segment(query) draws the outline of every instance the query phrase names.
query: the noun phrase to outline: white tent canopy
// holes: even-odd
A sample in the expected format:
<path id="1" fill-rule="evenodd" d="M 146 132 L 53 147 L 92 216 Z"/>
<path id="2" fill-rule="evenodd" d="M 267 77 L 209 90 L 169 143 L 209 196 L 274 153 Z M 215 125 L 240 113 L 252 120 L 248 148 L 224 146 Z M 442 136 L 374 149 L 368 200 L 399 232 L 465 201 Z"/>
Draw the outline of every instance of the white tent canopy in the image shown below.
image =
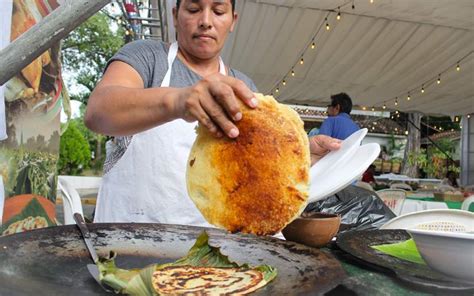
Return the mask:
<path id="1" fill-rule="evenodd" d="M 385 104 L 388 109 L 407 111 L 420 111 L 424 113 L 456 115 L 474 113 L 474 0 L 375 0 L 371 5 L 369 0 L 354 0 L 355 10 L 351 8 L 353 0 L 237 0 L 238 25 L 226 44 L 223 57 L 231 66 L 242 71 L 252 78 L 261 92 L 274 94 L 280 102 L 318 106 L 326 106 L 332 93 L 346 92 L 352 97 L 355 105 L 380 108 Z M 338 6 L 342 17 L 336 21 Z M 330 30 L 326 30 L 326 23 L 330 24 Z M 441 83 L 436 83 L 440 73 Z M 459 61 L 460 71 L 455 70 Z M 313 37 L 316 47 L 312 49 Z M 299 64 L 302 57 L 305 64 Z M 290 76 L 293 68 L 295 76 Z M 407 100 L 409 90 L 411 99 Z M 398 105 L 394 105 L 397 96 Z M 284 79 L 287 85 L 282 85 Z M 422 85 L 425 91 L 421 93 Z"/>

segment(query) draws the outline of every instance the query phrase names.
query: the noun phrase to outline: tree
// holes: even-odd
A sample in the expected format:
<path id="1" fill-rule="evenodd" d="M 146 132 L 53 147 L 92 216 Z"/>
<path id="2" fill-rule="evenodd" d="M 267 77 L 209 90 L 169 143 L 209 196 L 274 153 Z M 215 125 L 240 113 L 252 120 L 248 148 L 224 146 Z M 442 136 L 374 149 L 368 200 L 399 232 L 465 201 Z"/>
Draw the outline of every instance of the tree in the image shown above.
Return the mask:
<path id="1" fill-rule="evenodd" d="M 408 124 L 408 136 L 404 156 L 405 161 L 402 170 L 402 174 L 412 177 L 418 177 L 418 165 L 416 161 L 412 162 L 408 161 L 411 154 L 417 154 L 420 152 L 421 140 L 420 126 L 422 115 L 421 113 L 408 113 L 408 119 L 411 123 Z"/>
<path id="2" fill-rule="evenodd" d="M 108 17 L 105 13 L 99 12 L 93 16 L 76 29 L 70 33 L 68 37 L 63 40 L 62 49 L 63 64 L 65 69 L 73 74 L 72 81 L 67 87 L 77 89 L 80 87 L 81 91 L 71 95 L 71 99 L 79 101 L 85 105 L 87 104 L 90 94 L 101 77 L 107 62 L 124 44 L 124 30 L 121 26 L 116 30 L 111 29 L 112 25 L 115 21 Z M 83 124 L 76 125 L 89 142 L 90 147 L 94 147 L 94 158 L 92 161 L 92 167 L 97 170 L 101 170 L 102 163 L 104 158 L 102 153 L 105 149 L 105 136 L 90 132 Z M 83 111 L 80 116 L 83 117 Z"/>
<path id="3" fill-rule="evenodd" d="M 58 162 L 58 170 L 60 174 L 73 175 L 79 174 L 83 169 L 88 167 L 91 159 L 89 144 L 79 129 L 77 119 L 75 120 L 71 120 L 67 129 L 61 136 L 60 147 L 60 156 Z"/>

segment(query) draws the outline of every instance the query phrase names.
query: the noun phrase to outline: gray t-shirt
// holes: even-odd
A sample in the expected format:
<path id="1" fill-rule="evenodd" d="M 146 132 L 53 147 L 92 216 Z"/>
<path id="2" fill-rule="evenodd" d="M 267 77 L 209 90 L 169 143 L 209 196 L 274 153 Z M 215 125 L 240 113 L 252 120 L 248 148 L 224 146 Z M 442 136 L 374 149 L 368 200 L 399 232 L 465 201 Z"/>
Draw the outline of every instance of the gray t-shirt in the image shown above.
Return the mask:
<path id="1" fill-rule="evenodd" d="M 107 66 L 114 61 L 121 61 L 126 63 L 133 67 L 140 75 L 144 83 L 144 88 L 160 87 L 163 79 L 168 69 L 167 55 L 168 55 L 169 44 L 160 41 L 148 40 L 139 40 L 127 44 L 118 51 L 108 62 Z M 180 59 L 176 58 L 173 63 L 170 82 L 170 87 L 175 87 L 179 88 L 193 85 L 203 78 L 187 67 Z M 106 159 L 104 165 L 104 173 L 107 173 L 117 162 L 123 155 L 131 141 L 132 136 L 116 137 L 106 144 Z M 234 69 L 229 69 L 229 75 L 243 81 L 252 91 L 257 92 L 257 89 L 253 81 L 244 74 Z"/>

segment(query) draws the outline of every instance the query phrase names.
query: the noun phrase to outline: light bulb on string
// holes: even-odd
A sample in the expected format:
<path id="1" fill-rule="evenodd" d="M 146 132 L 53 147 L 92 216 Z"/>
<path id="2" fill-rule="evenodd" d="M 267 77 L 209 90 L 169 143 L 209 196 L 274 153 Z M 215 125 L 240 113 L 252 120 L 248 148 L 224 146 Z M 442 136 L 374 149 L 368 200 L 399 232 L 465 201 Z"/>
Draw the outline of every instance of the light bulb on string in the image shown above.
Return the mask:
<path id="1" fill-rule="evenodd" d="M 460 66 L 458 61 L 456 68 L 456 71 L 460 71 Z"/>
<path id="2" fill-rule="evenodd" d="M 286 80 L 283 80 L 282 83 L 283 86 L 286 86 Z"/>
<path id="3" fill-rule="evenodd" d="M 364 107 L 363 105 L 362 110 L 364 110 L 365 112 L 366 108 L 365 105 Z"/>
<path id="4" fill-rule="evenodd" d="M 125 34 L 128 35 L 130 34 L 129 30 L 125 30 Z"/>
<path id="5" fill-rule="evenodd" d="M 292 69 L 291 74 L 294 78 L 295 74 L 294 69 L 293 71 Z"/>
<path id="6" fill-rule="evenodd" d="M 440 74 L 438 75 L 437 84 L 440 84 L 441 83 L 441 79 Z"/>
<path id="7" fill-rule="evenodd" d="M 407 96 L 407 101 L 410 101 L 411 97 L 409 92 Z"/>
<path id="8" fill-rule="evenodd" d="M 396 109 L 395 114 L 399 114 L 399 111 L 397 110 Z"/>
<path id="9" fill-rule="evenodd" d="M 275 90 L 276 93 L 279 93 L 279 89 L 278 86 Z"/>
<path id="10" fill-rule="evenodd" d="M 341 19 L 340 8 L 339 6 L 338 9 L 338 13 L 336 19 L 339 20 Z"/>
<path id="11" fill-rule="evenodd" d="M 424 85 L 423 86 L 422 84 L 421 93 L 424 93 L 425 92 Z"/>
<path id="12" fill-rule="evenodd" d="M 354 11 L 355 8 L 355 4 L 353 0 L 352 2 L 352 8 Z"/>
<path id="13" fill-rule="evenodd" d="M 394 103 L 396 107 L 398 104 L 398 96 L 395 100 L 395 103 Z"/>
<path id="14" fill-rule="evenodd" d="M 371 0 L 369 1 L 371 5 L 372 4 L 374 3 L 374 0 Z"/>
<path id="15" fill-rule="evenodd" d="M 405 135 L 408 135 L 409 134 L 408 129 L 406 132 L 405 130 Z"/>
<path id="16" fill-rule="evenodd" d="M 311 49 L 315 49 L 316 45 L 315 42 L 312 42 L 311 47 Z"/>
<path id="17" fill-rule="evenodd" d="M 386 109 L 386 105 L 385 102 L 382 108 L 384 111 Z"/>
<path id="18" fill-rule="evenodd" d="M 304 63 L 304 61 L 303 56 L 300 60 L 300 64 L 303 65 Z"/>
<path id="19" fill-rule="evenodd" d="M 330 29 L 330 27 L 326 16 L 325 20 L 326 24 L 326 30 L 329 31 Z"/>
<path id="20" fill-rule="evenodd" d="M 469 113 L 467 116 L 467 117 L 469 120 L 471 116 L 470 115 Z"/>

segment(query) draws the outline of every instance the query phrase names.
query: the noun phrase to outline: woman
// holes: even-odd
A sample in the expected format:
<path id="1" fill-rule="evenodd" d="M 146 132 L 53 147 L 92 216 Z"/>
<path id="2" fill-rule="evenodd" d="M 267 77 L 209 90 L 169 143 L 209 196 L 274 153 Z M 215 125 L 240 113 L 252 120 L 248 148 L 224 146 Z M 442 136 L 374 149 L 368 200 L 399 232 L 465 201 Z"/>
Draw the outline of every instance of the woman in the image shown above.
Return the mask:
<path id="1" fill-rule="evenodd" d="M 90 97 L 85 117 L 86 125 L 96 132 L 120 137 L 111 158 L 106 161 L 105 173 L 99 193 L 95 222 L 154 222 L 209 226 L 187 195 L 185 179 L 186 161 L 195 138 L 195 126 L 197 121 L 217 137 L 236 138 L 240 132 L 234 123 L 242 118 L 237 99 L 252 108 L 256 107 L 257 102 L 252 93 L 257 89 L 249 78 L 236 70 L 227 68 L 219 56 L 228 35 L 234 28 L 238 17 L 234 10 L 236 1 L 226 0 L 179 0 L 173 11 L 177 42 L 170 45 L 155 41 L 141 41 L 130 43 L 120 50 L 110 61 L 102 79 Z M 332 139 L 323 137 L 312 140 L 314 148 L 313 160 L 318 159 L 330 149 L 337 149 L 339 144 Z"/>

